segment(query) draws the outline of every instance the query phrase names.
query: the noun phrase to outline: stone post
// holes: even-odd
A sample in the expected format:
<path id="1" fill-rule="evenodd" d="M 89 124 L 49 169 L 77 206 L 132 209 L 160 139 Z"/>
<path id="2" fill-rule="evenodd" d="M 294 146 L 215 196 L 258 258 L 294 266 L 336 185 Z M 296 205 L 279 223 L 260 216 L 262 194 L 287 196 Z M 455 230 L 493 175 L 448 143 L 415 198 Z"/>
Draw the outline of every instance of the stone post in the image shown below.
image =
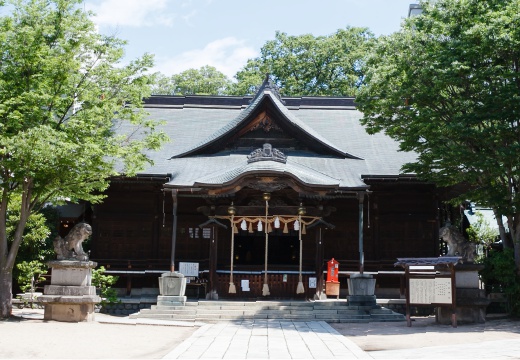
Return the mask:
<path id="1" fill-rule="evenodd" d="M 160 294 L 157 300 L 157 306 L 184 306 L 186 301 L 185 291 L 186 287 L 186 279 L 182 273 L 176 272 L 167 272 L 163 273 L 159 279 L 159 290 Z"/>
<path id="2" fill-rule="evenodd" d="M 93 321 L 95 312 L 95 304 L 100 303 L 101 299 L 96 293 L 95 286 L 91 286 L 92 274 L 92 269 L 96 267 L 97 263 L 89 261 L 65 260 L 49 261 L 48 266 L 52 269 L 51 284 L 44 287 L 44 295 L 38 297 L 38 301 L 44 304 L 44 319 L 66 322 L 72 322 Z"/>
<path id="3" fill-rule="evenodd" d="M 486 297 L 485 290 L 480 288 L 478 272 L 484 268 L 483 264 L 464 263 L 455 265 L 456 302 L 456 317 L 458 322 L 465 323 L 485 323 L 486 319 L 486 309 L 491 301 Z M 451 309 L 439 307 L 436 310 L 436 319 L 438 323 L 445 324 L 449 324 L 451 320 Z"/>
<path id="4" fill-rule="evenodd" d="M 372 275 L 359 273 L 356 273 L 351 275 L 347 282 L 348 286 L 348 292 L 349 294 L 347 298 L 350 305 L 357 306 L 364 306 L 373 307 L 377 306 L 376 303 L 375 289 L 376 279 L 374 279 Z"/>

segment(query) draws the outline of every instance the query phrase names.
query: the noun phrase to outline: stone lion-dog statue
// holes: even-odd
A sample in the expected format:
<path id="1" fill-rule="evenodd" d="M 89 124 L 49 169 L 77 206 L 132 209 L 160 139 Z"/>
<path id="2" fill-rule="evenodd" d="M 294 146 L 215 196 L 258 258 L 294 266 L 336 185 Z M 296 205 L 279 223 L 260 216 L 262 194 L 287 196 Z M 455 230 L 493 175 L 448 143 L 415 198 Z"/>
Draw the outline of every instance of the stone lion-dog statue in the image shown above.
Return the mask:
<path id="1" fill-rule="evenodd" d="M 84 252 L 82 245 L 83 241 L 87 239 L 92 233 L 92 229 L 89 224 L 82 222 L 75 225 L 63 239 L 58 234 L 53 243 L 55 252 L 56 252 L 58 260 L 71 260 L 88 261 L 88 254 Z"/>
<path id="2" fill-rule="evenodd" d="M 462 257 L 463 262 L 473 263 L 476 255 L 476 244 L 468 241 L 464 237 L 456 227 L 452 225 L 442 227 L 439 231 L 439 237 L 443 240 L 448 244 L 448 251 L 446 256 L 458 256 Z"/>

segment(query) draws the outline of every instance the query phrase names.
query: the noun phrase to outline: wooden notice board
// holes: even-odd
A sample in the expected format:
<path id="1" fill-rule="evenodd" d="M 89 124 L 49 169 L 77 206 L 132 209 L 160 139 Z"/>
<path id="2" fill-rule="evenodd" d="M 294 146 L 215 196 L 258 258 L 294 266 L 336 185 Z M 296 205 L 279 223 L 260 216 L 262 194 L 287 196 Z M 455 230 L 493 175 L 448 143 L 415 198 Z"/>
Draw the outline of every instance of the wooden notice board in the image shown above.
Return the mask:
<path id="1" fill-rule="evenodd" d="M 455 273 L 454 266 L 460 261 L 460 257 L 440 257 L 438 258 L 415 258 L 399 259 L 395 266 L 399 265 L 405 267 L 406 287 L 406 311 L 407 325 L 411 327 L 410 306 L 442 306 L 452 308 L 452 326 L 457 327 L 456 310 L 456 294 Z"/>

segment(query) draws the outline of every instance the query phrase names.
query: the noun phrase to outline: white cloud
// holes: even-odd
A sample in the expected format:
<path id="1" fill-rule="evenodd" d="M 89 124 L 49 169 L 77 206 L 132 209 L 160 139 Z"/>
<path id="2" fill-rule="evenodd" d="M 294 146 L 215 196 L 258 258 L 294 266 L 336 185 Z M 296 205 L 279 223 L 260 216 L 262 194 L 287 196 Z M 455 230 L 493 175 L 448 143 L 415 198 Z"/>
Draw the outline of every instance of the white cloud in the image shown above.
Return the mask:
<path id="1" fill-rule="evenodd" d="M 96 15 L 94 20 L 98 26 L 128 26 L 132 27 L 155 26 L 161 25 L 164 26 L 172 26 L 176 15 L 167 11 L 168 7 L 168 0 L 149 0 L 145 1 L 139 0 L 106 0 L 96 3 L 89 2 L 86 5 L 88 9 L 93 11 Z"/>
<path id="2" fill-rule="evenodd" d="M 190 50 L 172 58 L 162 58 L 156 57 L 156 65 L 153 70 L 158 71 L 166 75 L 173 75 L 192 68 L 198 69 L 206 65 L 212 66 L 232 79 L 236 72 L 246 65 L 248 59 L 256 57 L 260 54 L 252 47 L 245 45 L 244 41 L 232 37 L 228 37 L 211 42 L 201 49 Z"/>

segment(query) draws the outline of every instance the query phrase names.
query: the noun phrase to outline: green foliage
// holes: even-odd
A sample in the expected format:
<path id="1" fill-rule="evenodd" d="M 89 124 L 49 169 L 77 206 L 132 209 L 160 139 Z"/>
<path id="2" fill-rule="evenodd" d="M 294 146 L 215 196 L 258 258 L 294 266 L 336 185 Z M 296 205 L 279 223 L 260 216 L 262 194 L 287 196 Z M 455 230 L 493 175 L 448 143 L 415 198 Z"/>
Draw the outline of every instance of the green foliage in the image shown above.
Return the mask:
<path id="1" fill-rule="evenodd" d="M 19 272 L 17 279 L 21 290 L 24 292 L 34 292 L 38 284 L 39 284 L 45 281 L 45 277 L 41 276 L 47 274 L 48 270 L 46 265 L 36 260 L 31 261 L 22 261 L 16 265 Z"/>
<path id="2" fill-rule="evenodd" d="M 258 88 L 263 82 L 267 73 L 270 73 L 260 57 L 255 59 L 249 59 L 247 63 L 235 76 L 236 82 L 231 85 L 227 92 L 228 95 L 242 96 L 249 95 L 253 95 L 257 92 Z"/>
<path id="3" fill-rule="evenodd" d="M 142 98 L 149 95 L 150 76 L 146 74 L 153 63 L 153 57 L 147 54 L 125 65 L 121 64 L 125 42 L 112 36 L 102 36 L 97 32 L 88 12 L 84 11 L 81 0 L 11 0 L 10 14 L 0 17 L 0 270 L 0 275 L 11 273 L 30 214 L 50 202 L 65 198 L 95 202 L 101 201 L 110 177 L 118 174 L 133 175 L 150 162 L 145 151 L 158 149 L 167 139 L 165 134 L 157 130 L 159 122 L 146 118 Z M 19 200 L 19 219 L 15 222 L 13 235 L 8 243 L 7 223 L 13 200 Z M 0 301 L 0 318 L 8 315 L 7 301 Z M 0 297 L 11 295 L 6 291 L 1 291 Z"/>
<path id="4" fill-rule="evenodd" d="M 476 210 L 475 215 L 477 219 L 466 231 L 469 237 L 470 242 L 471 241 L 479 244 L 483 244 L 485 247 L 489 247 L 497 239 L 498 231 L 492 228 L 489 223 L 481 212 L 477 211 Z"/>
<path id="5" fill-rule="evenodd" d="M 106 275 L 104 274 L 106 270 L 102 265 L 98 268 L 92 270 L 92 285 L 96 287 L 99 291 L 102 299 L 102 305 L 109 304 L 117 303 L 118 301 L 117 294 L 115 290 L 110 287 L 117 282 L 118 278 L 117 276 Z"/>
<path id="6" fill-rule="evenodd" d="M 265 43 L 261 50 L 261 54 L 259 58 L 249 60 L 246 66 L 235 76 L 238 82 L 228 92 L 233 95 L 241 95 L 252 94 L 268 73 L 278 85 L 282 94 L 288 96 L 297 96 L 308 95 L 351 96 L 355 95 L 363 77 L 362 65 L 366 53 L 373 41 L 373 34 L 365 28 L 346 27 L 337 31 L 329 36 L 315 36 L 308 34 L 297 36 L 290 36 L 282 32 L 276 32 L 275 39 Z"/>
<path id="7" fill-rule="evenodd" d="M 43 262 L 53 259 L 55 256 L 53 249 L 53 240 L 58 234 L 58 225 L 59 215 L 55 207 L 47 206 L 36 212 L 31 213 L 28 219 L 26 226 L 24 230 L 23 239 L 18 252 L 17 257 L 17 262 L 35 260 Z M 7 227 L 8 238 L 13 240 L 15 229 L 20 217 L 19 209 L 15 206 L 11 206 L 8 216 Z"/>
<path id="8" fill-rule="evenodd" d="M 175 83 L 173 82 L 173 78 L 165 75 L 159 72 L 154 74 L 153 73 L 153 78 L 152 82 L 150 86 L 152 95 L 176 95 Z"/>
<path id="9" fill-rule="evenodd" d="M 520 168 L 517 161 L 520 148 L 520 30 L 518 24 L 520 20 L 520 0 L 467 0 L 463 1 L 440 0 L 433 2 L 424 2 L 422 15 L 407 19 L 399 32 L 379 38 L 364 67 L 366 78 L 355 101 L 364 115 L 362 122 L 370 133 L 383 132 L 400 142 L 400 150 L 418 153 L 417 161 L 404 165 L 402 172 L 417 174 L 422 178 L 442 186 L 465 184 L 467 191 L 456 201 L 469 200 L 492 209 L 508 218 L 509 231 L 518 245 L 520 238 L 520 195 L 516 188 L 520 180 Z M 517 251 L 517 266 L 520 265 L 520 247 Z"/>
<path id="10" fill-rule="evenodd" d="M 168 77 L 160 73 L 155 74 L 155 79 L 152 88 L 152 94 L 163 95 L 221 95 L 225 93 L 231 84 L 231 81 L 222 73 L 218 71 L 215 67 L 209 66 L 205 66 L 198 69 L 189 69 L 178 74 Z"/>
<path id="11" fill-rule="evenodd" d="M 513 249 L 506 249 L 502 251 L 491 250 L 488 256 L 483 261 L 485 268 L 479 272 L 480 276 L 486 287 L 487 292 L 496 292 L 506 294 L 508 300 L 509 312 L 513 315 L 520 316 L 520 278 L 516 272 L 514 254 Z"/>
<path id="12" fill-rule="evenodd" d="M 42 264 L 54 258 L 55 254 L 53 250 L 53 240 L 57 234 L 59 214 L 54 207 L 47 206 L 37 212 L 31 213 L 23 232 L 23 239 L 20 245 L 16 260 L 17 264 L 25 263 L 29 264 L 35 261 Z M 20 203 L 19 199 L 12 199 L 8 213 L 7 224 L 8 244 L 12 243 L 17 224 L 20 218 Z M 25 276 L 22 272 L 22 268 L 15 266 L 13 270 L 13 277 L 18 280 L 18 285 L 23 291 L 22 286 L 28 282 L 19 282 Z"/>

